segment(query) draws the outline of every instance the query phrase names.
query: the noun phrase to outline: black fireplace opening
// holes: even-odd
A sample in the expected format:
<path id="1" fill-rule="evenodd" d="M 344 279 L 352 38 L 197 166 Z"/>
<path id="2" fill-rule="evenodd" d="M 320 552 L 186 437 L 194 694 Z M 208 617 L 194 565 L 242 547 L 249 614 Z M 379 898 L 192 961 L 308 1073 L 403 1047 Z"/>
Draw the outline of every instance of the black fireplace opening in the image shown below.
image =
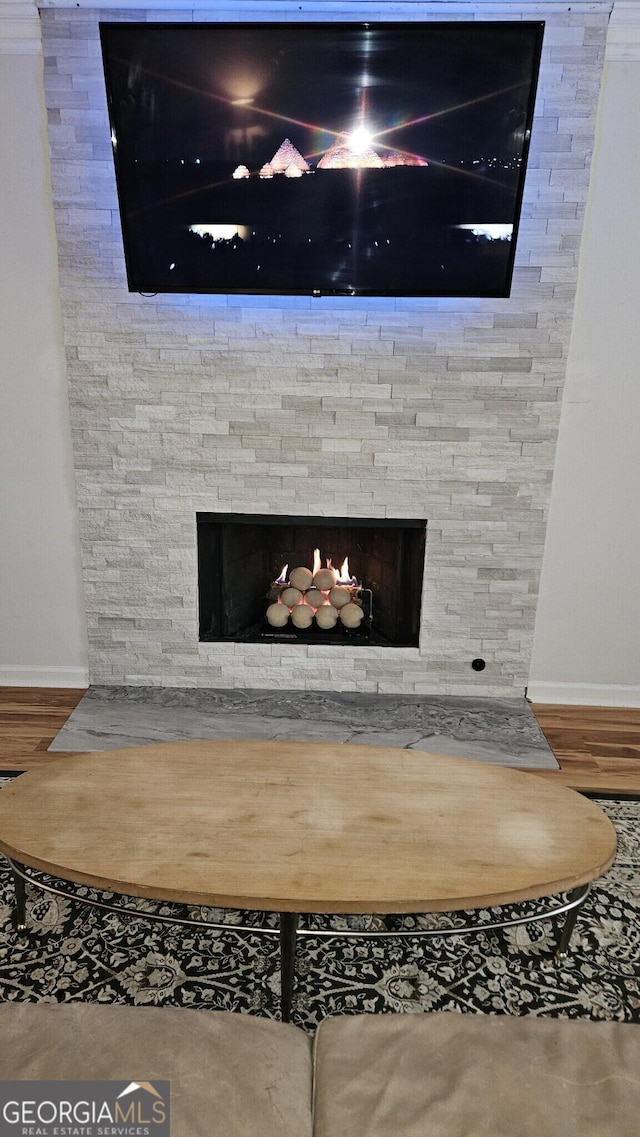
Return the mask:
<path id="1" fill-rule="evenodd" d="M 366 519 L 207 513 L 197 513 L 199 636 L 200 642 L 263 642 L 418 647 L 427 522 L 419 519 Z"/>

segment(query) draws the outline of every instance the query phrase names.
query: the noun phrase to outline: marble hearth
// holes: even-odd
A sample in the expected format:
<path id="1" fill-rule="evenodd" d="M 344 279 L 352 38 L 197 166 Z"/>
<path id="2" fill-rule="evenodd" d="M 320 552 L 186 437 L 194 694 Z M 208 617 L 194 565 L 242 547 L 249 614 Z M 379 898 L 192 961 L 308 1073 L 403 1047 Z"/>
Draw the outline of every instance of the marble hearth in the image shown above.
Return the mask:
<path id="1" fill-rule="evenodd" d="M 389 746 L 475 759 L 495 764 L 532 768 L 557 768 L 557 763 L 525 698 L 489 699 L 379 695 L 352 693 L 297 692 L 252 690 L 236 691 L 140 688 L 97 685 L 88 691 L 50 747 L 51 751 L 96 751 L 166 741 L 208 739 L 289 739 Z"/>

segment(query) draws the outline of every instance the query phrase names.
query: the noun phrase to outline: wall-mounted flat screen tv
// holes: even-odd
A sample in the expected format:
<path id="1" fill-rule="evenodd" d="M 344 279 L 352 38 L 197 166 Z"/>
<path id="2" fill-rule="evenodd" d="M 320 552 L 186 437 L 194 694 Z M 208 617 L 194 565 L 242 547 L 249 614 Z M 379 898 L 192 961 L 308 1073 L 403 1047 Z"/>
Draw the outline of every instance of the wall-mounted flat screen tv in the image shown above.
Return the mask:
<path id="1" fill-rule="evenodd" d="M 226 293 L 373 296 L 509 296 L 543 32 L 540 21 L 374 23 L 101 23 L 100 28 L 129 290 L 138 292 Z"/>

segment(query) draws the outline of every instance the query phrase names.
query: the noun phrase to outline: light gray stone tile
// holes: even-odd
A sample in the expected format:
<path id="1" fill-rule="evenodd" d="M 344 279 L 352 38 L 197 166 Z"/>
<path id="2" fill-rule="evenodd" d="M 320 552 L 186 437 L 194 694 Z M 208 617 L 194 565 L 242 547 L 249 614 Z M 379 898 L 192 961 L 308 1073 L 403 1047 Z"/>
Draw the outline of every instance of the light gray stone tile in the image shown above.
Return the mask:
<path id="1" fill-rule="evenodd" d="M 400 667 L 391 650 L 332 657 L 336 685 L 432 691 L 480 689 L 468 670 L 471 630 L 477 621 L 495 654 L 505 645 L 500 672 L 483 681 L 485 692 L 521 691 L 527 667 L 573 299 L 607 15 L 594 9 L 567 12 L 556 7 L 548 13 L 532 152 L 512 295 L 508 300 L 263 297 L 141 297 L 127 294 L 112 164 L 100 131 L 108 130 L 96 11 L 42 11 L 55 200 L 86 585 L 90 614 L 157 623 L 166 611 L 166 556 L 184 547 L 183 531 L 192 531 L 195 509 L 282 513 L 288 499 L 300 514 L 358 511 L 364 516 L 430 517 L 421 658 Z M 175 561 L 170 593 L 180 593 L 185 606 L 171 615 L 172 629 L 144 644 L 137 639 L 92 638 L 92 675 L 185 686 L 185 651 L 197 654 L 193 557 Z M 527 595 L 514 588 L 493 595 L 454 569 L 513 566 L 521 558 Z M 264 667 L 265 680 L 311 686 L 332 672 L 307 652 L 297 680 L 295 661 L 283 654 L 276 668 Z M 107 560 L 112 545 L 139 549 L 149 569 L 146 596 L 123 560 Z M 204 688 L 220 675 L 229 645 L 206 645 L 212 656 L 188 672 Z M 232 684 L 245 687 L 255 659 L 267 661 L 252 645 L 234 645 Z M 486 545 L 472 529 L 482 511 L 495 522 Z M 312 399 L 294 407 L 291 420 L 279 411 L 280 399 Z M 429 417 L 438 389 L 447 393 L 438 417 Z M 450 660 L 452 623 L 462 632 L 454 641 L 460 660 Z M 382 665 L 369 680 L 366 661 L 375 657 Z M 391 414 L 373 419 L 376 399 Z M 126 21 L 136 13 L 109 13 Z M 447 516 L 460 526 L 436 523 Z"/>
<path id="2" fill-rule="evenodd" d="M 273 738 L 326 741 L 417 749 L 509 765 L 553 768 L 556 763 L 525 699 L 426 698 L 416 695 L 395 696 L 360 693 L 325 693 L 310 688 L 306 693 L 252 689 L 210 690 L 152 687 L 98 687 L 91 687 L 49 749 L 53 751 L 105 750 L 162 741 L 216 738 Z"/>

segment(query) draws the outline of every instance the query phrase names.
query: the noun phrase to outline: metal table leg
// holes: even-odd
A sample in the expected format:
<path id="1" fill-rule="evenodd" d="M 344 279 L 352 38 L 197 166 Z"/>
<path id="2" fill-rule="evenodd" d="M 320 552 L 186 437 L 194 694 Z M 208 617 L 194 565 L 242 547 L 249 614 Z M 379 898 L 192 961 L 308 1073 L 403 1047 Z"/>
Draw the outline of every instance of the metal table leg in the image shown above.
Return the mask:
<path id="1" fill-rule="evenodd" d="M 16 905 L 13 921 L 15 928 L 18 933 L 24 933 L 27 931 L 26 914 L 26 886 L 24 877 L 11 865 L 11 870 L 14 886 Z"/>
<path id="2" fill-rule="evenodd" d="M 555 956 L 556 960 L 561 961 L 567 958 L 570 940 L 575 928 L 581 904 L 576 904 L 567 913 L 558 941 L 555 952 Z M 584 901 L 590 888 L 582 886 L 573 890 L 569 894 L 569 902 L 577 901 L 581 896 Z"/>
<path id="3" fill-rule="evenodd" d="M 296 937 L 299 919 L 298 913 L 280 912 L 280 919 L 281 981 L 281 1018 L 283 1022 L 290 1022 L 295 970 Z"/>

